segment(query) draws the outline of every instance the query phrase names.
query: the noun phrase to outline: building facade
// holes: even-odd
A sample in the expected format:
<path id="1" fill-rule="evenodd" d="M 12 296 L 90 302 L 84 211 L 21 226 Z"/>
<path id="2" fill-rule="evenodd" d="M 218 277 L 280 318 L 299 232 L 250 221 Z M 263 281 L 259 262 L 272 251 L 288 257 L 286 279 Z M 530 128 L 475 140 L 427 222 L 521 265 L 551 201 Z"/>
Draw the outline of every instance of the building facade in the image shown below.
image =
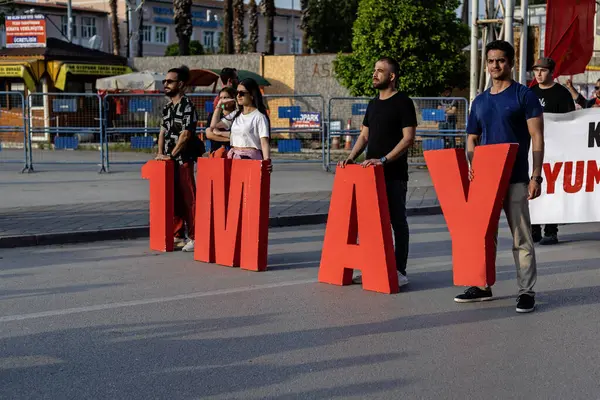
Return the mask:
<path id="1" fill-rule="evenodd" d="M 112 46 L 110 38 L 109 17 L 107 12 L 93 8 L 73 5 L 72 10 L 73 20 L 72 33 L 72 43 L 78 45 L 103 51 L 108 52 Z M 16 1 L 13 3 L 14 11 L 10 10 L 7 6 L 2 7 L 3 12 L 8 15 L 13 14 L 17 15 L 28 14 L 41 14 L 46 16 L 46 36 L 49 38 L 55 38 L 67 41 L 67 10 L 66 3 L 54 3 L 39 1 Z M 0 28 L 0 47 L 5 47 L 6 41 L 5 25 Z"/>
<path id="2" fill-rule="evenodd" d="M 168 45 L 178 41 L 173 20 L 174 13 L 172 1 L 164 0 L 146 0 L 140 7 L 139 0 L 129 9 L 126 5 L 125 0 L 118 0 L 118 15 L 120 23 L 119 27 L 121 40 L 120 55 L 127 56 L 127 43 L 129 38 L 129 56 L 136 56 L 138 39 L 141 34 L 143 41 L 142 50 L 142 56 L 164 56 Z M 202 45 L 206 53 L 218 53 L 223 27 L 223 2 L 212 0 L 194 0 L 192 8 L 192 15 L 193 31 L 191 39 L 199 41 Z M 301 52 L 301 44 L 302 32 L 300 28 L 300 11 L 288 9 L 277 9 L 274 24 L 275 54 L 292 54 Z M 103 12 L 109 15 L 110 11 L 107 0 L 72 0 L 73 5 L 81 4 Z M 259 39 L 257 52 L 265 52 L 265 37 L 266 29 L 264 16 L 260 14 L 258 18 L 259 22 Z M 249 35 L 249 19 L 247 14 L 244 25 L 247 39 Z M 105 39 L 112 46 L 110 27 Z M 141 31 L 139 22 L 140 12 L 143 17 L 143 23 Z M 128 36 L 128 27 L 132 34 Z"/>

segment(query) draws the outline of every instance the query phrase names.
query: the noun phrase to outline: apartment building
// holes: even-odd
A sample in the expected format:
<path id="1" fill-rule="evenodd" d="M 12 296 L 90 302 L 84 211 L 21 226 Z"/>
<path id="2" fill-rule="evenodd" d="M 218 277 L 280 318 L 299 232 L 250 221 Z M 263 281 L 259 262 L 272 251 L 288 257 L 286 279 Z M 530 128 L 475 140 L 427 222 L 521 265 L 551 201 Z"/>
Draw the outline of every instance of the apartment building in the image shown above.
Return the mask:
<path id="1" fill-rule="evenodd" d="M 141 6 L 139 0 L 134 0 L 130 2 L 131 7 L 127 7 L 125 0 L 118 0 L 118 15 L 120 23 L 121 45 L 121 55 L 127 56 L 128 26 L 131 33 L 129 40 L 131 57 L 136 55 L 139 35 L 143 38 L 143 56 L 163 56 L 169 44 L 178 42 L 173 21 L 173 1 L 161 0 L 145 0 Z M 203 46 L 207 53 L 218 52 L 223 25 L 223 2 L 214 0 L 194 0 L 192 8 L 192 17 L 193 29 L 192 40 L 198 40 Z M 288 9 L 277 9 L 274 24 L 275 54 L 292 54 L 301 52 L 301 44 L 302 32 L 300 28 L 300 11 Z M 73 5 L 89 7 L 110 14 L 108 0 L 72 0 Z M 266 29 L 264 17 L 259 14 L 259 35 L 258 52 L 263 52 L 265 48 L 265 35 Z M 246 15 L 245 25 L 246 37 L 249 30 L 249 19 Z M 140 15 L 143 19 L 143 29 L 139 29 Z M 106 41 L 111 42 L 110 33 L 106 37 Z"/>
<path id="2" fill-rule="evenodd" d="M 73 34 L 72 43 L 86 47 L 108 52 L 112 46 L 110 38 L 109 16 L 107 12 L 93 8 L 75 4 L 72 8 L 73 21 L 72 32 Z M 49 38 L 55 38 L 67 41 L 67 7 L 65 2 L 26 1 L 18 0 L 13 2 L 15 15 L 30 14 L 43 14 L 46 18 L 46 36 Z M 3 25 L 0 30 L 0 47 L 4 47 L 6 43 L 6 37 L 5 28 Z M 4 5 L 1 9 L 6 13 L 10 13 L 8 6 Z"/>

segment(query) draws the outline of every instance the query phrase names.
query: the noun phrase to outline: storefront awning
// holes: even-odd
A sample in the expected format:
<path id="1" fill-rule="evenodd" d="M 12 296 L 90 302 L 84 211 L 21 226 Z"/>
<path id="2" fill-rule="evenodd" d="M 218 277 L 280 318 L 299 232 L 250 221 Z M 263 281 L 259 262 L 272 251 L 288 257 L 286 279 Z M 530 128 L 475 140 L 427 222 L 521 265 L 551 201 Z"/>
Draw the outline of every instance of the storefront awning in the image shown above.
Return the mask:
<path id="1" fill-rule="evenodd" d="M 12 77 L 22 78 L 26 86 L 30 92 L 35 92 L 36 88 L 36 82 L 31 73 L 26 63 L 2 63 L 0 66 L 0 77 L 7 78 L 14 78 Z"/>
<path id="2" fill-rule="evenodd" d="M 112 76 L 125 74 L 133 72 L 130 67 L 121 65 L 110 65 L 88 64 L 63 63 L 55 61 L 49 63 L 48 70 L 54 82 L 54 86 L 60 90 L 64 90 L 66 83 L 67 73 L 75 75 Z"/>

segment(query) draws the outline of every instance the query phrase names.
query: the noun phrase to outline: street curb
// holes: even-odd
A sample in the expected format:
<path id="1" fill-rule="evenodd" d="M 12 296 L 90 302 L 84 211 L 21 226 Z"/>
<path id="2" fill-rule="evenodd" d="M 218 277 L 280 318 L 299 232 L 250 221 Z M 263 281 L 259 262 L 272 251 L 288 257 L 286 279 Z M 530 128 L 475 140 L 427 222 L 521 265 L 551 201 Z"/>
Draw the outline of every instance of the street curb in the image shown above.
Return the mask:
<path id="1" fill-rule="evenodd" d="M 149 226 L 136 226 L 134 227 L 120 228 L 90 231 L 80 231 L 14 236 L 0 237 L 0 248 L 10 248 L 36 246 L 80 243 L 111 240 L 120 240 L 144 238 L 149 236 Z M 328 213 L 319 213 L 317 214 L 310 214 L 275 217 L 269 218 L 269 227 L 287 227 L 322 224 L 327 222 Z M 407 216 L 416 216 L 437 215 L 441 214 L 441 210 L 439 206 L 429 206 L 426 207 L 411 208 L 407 209 Z"/>

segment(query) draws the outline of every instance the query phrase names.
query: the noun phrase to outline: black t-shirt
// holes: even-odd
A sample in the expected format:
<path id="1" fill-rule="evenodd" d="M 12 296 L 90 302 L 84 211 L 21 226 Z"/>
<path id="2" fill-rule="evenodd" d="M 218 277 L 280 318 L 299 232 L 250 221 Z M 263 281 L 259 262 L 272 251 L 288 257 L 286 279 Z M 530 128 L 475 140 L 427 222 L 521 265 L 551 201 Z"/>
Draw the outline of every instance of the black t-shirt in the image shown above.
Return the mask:
<path id="1" fill-rule="evenodd" d="M 403 138 L 403 127 L 417 127 L 417 119 L 414 105 L 411 99 L 405 93 L 399 92 L 385 100 L 380 100 L 378 96 L 370 101 L 363 121 L 363 125 L 369 128 L 367 155 L 367 159 L 379 159 L 389 154 Z M 394 161 L 387 162 L 384 166 L 385 176 L 386 180 L 395 180 L 408 181 L 408 152 L 406 152 Z"/>
<path id="2" fill-rule="evenodd" d="M 551 88 L 543 89 L 538 85 L 534 86 L 532 90 L 539 99 L 545 113 L 565 113 L 575 111 L 575 105 L 570 91 L 560 84 L 556 83 Z"/>

